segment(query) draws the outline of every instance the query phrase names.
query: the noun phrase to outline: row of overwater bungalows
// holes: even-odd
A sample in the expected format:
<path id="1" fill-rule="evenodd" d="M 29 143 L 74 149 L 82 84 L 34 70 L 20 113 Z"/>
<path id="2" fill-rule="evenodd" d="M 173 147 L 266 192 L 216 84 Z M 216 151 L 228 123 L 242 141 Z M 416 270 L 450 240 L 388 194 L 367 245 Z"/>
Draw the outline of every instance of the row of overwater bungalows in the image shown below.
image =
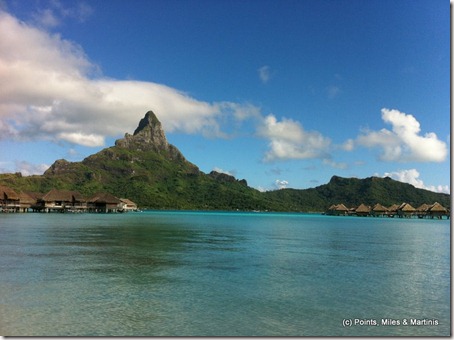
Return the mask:
<path id="1" fill-rule="evenodd" d="M 408 203 L 403 203 L 399 205 L 395 204 L 389 207 L 386 207 L 378 203 L 373 206 L 369 206 L 361 203 L 358 207 L 348 208 L 343 204 L 331 205 L 325 213 L 326 215 L 345 216 L 363 216 L 386 217 L 405 217 L 409 218 L 413 217 L 424 218 L 436 218 L 441 219 L 445 216 L 448 220 L 450 216 L 450 210 L 439 203 L 437 202 L 430 205 L 428 204 L 423 204 L 417 208 L 415 208 Z"/>
<path id="2" fill-rule="evenodd" d="M 137 205 L 129 199 L 122 198 L 118 198 L 111 194 L 107 193 L 98 193 L 88 198 L 83 197 L 79 192 L 75 191 L 53 189 L 44 194 L 33 192 L 17 192 L 6 186 L 0 185 L 0 212 L 27 212 L 31 211 L 38 212 L 118 212 L 137 211 Z"/>

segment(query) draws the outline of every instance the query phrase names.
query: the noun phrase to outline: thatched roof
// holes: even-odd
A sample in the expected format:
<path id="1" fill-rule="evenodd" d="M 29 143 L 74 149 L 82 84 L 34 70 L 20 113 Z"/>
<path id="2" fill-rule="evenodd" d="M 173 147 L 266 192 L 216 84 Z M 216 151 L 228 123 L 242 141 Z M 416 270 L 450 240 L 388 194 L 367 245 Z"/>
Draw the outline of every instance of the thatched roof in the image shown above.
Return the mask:
<path id="1" fill-rule="evenodd" d="M 379 203 L 375 204 L 375 205 L 372 210 L 375 212 L 384 212 L 388 211 L 388 208 L 387 208 Z"/>
<path id="2" fill-rule="evenodd" d="M 36 199 L 35 199 L 26 193 L 25 192 L 21 192 L 19 196 L 20 196 L 20 203 L 23 204 L 32 204 L 36 203 Z"/>
<path id="3" fill-rule="evenodd" d="M 345 205 L 341 203 L 341 204 L 336 205 L 334 210 L 339 211 L 347 211 L 349 210 Z"/>
<path id="4" fill-rule="evenodd" d="M 408 212 L 412 212 L 416 211 L 416 209 L 408 203 L 402 203 L 397 210 L 399 211 Z"/>
<path id="5" fill-rule="evenodd" d="M 399 207 L 399 205 L 395 204 L 394 204 L 388 208 L 388 211 L 393 212 L 397 211 Z"/>
<path id="6" fill-rule="evenodd" d="M 428 210 L 431 212 L 442 212 L 447 213 L 447 209 L 440 204 L 441 203 L 435 202 Z"/>
<path id="7" fill-rule="evenodd" d="M 132 201 L 128 199 L 124 198 L 120 198 L 120 200 L 121 202 L 130 206 L 137 206 L 135 205 L 137 204 Z"/>
<path id="8" fill-rule="evenodd" d="M 75 191 L 64 190 L 52 189 L 46 194 L 42 197 L 42 200 L 46 202 L 62 201 L 69 202 L 76 201 L 81 202 L 85 202 L 85 200 L 83 197 L 79 192 Z"/>
<path id="9" fill-rule="evenodd" d="M 24 191 L 25 195 L 26 194 L 35 200 L 36 200 L 43 199 L 41 198 L 45 195 L 43 193 L 28 191 Z"/>
<path id="10" fill-rule="evenodd" d="M 421 212 L 426 212 L 431 206 L 425 203 L 423 204 L 417 208 L 416 207 L 416 211 Z"/>
<path id="11" fill-rule="evenodd" d="M 17 193 L 12 189 L 6 186 L 4 186 L 0 185 L 0 199 L 17 200 L 21 199 L 20 198 L 19 194 Z"/>
<path id="12" fill-rule="evenodd" d="M 365 204 L 360 204 L 356 209 L 355 211 L 358 213 L 358 212 L 363 213 L 369 213 L 371 210 L 370 206 L 366 206 Z"/>
<path id="13" fill-rule="evenodd" d="M 116 197 L 111 194 L 107 193 L 98 193 L 94 195 L 89 199 L 89 202 L 93 203 L 110 204 L 117 204 L 121 202 L 119 198 Z"/>
<path id="14" fill-rule="evenodd" d="M 356 213 L 359 215 L 368 214 L 372 211 L 377 215 L 381 213 L 384 214 L 393 215 L 399 212 L 399 215 L 404 215 L 400 213 L 406 213 L 406 215 L 411 215 L 411 213 L 434 213 L 433 215 L 441 215 L 449 213 L 449 208 L 446 208 L 436 201 L 433 205 L 423 204 L 416 209 L 412 205 L 405 202 L 399 205 L 394 204 L 388 208 L 377 202 L 372 208 L 364 204 L 360 204 L 357 208 L 348 209 L 344 204 L 332 205 L 327 209 L 332 213 L 330 214 L 336 214 L 333 212 L 346 212 L 354 214 Z"/>

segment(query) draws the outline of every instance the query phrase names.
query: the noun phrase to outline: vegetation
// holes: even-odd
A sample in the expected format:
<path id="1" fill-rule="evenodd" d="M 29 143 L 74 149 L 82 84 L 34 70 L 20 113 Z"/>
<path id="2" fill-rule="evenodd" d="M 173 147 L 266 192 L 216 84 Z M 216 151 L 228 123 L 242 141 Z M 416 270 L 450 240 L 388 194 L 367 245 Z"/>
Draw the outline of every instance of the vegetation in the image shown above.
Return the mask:
<path id="1" fill-rule="evenodd" d="M 284 189 L 266 192 L 261 192 L 249 187 L 240 181 L 222 181 L 183 164 L 176 165 L 166 160 L 163 155 L 151 155 L 132 162 L 132 158 L 139 159 L 136 154 L 122 150 L 109 150 L 109 152 L 102 152 L 79 163 L 68 163 L 67 170 L 54 173 L 49 169 L 44 175 L 24 177 L 19 174 L 0 174 L 0 183 L 21 191 L 46 192 L 53 188 L 80 191 L 85 197 L 101 191 L 109 192 L 117 196 L 130 198 L 143 208 L 163 209 L 202 210 L 255 210 L 319 212 L 324 211 L 332 204 L 344 203 L 348 207 L 354 207 L 362 203 L 369 205 L 380 203 L 386 206 L 406 202 L 416 207 L 424 203 L 432 203 L 437 201 L 446 207 L 450 207 L 450 195 L 432 192 L 390 179 L 373 177 L 362 179 L 333 176 L 329 183 L 314 188 L 301 190 L 293 189 Z"/>
<path id="2" fill-rule="evenodd" d="M 302 190 L 285 189 L 262 193 L 248 186 L 245 180 L 237 180 L 231 176 L 214 172 L 207 174 L 202 172 L 193 164 L 187 161 L 177 148 L 168 144 L 160 123 L 154 114 L 150 110 L 142 120 L 133 135 L 126 134 L 124 139 L 117 140 L 115 145 L 88 157 L 81 162 L 69 162 L 65 160 L 58 160 L 41 176 L 23 176 L 19 173 L 11 174 L 0 174 L 0 183 L 19 191 L 47 192 L 53 188 L 79 191 L 83 195 L 88 197 L 98 192 L 108 192 L 118 197 L 130 198 L 142 208 L 165 209 L 230 210 L 252 210 L 322 212 L 333 204 L 343 203 L 349 207 L 357 206 L 362 203 L 369 205 L 380 203 L 386 206 L 406 202 L 416 207 L 424 203 L 432 204 L 437 201 L 446 207 L 450 207 L 450 195 L 435 193 L 387 178 L 372 177 L 364 179 L 332 177 L 329 183 L 314 188 Z"/>
<path id="3" fill-rule="evenodd" d="M 348 207 L 356 207 L 363 203 L 372 206 L 379 202 L 385 206 L 390 206 L 394 204 L 408 203 L 416 208 L 425 203 L 431 204 L 437 202 L 446 207 L 450 207 L 450 195 L 430 191 L 416 188 L 412 185 L 396 181 L 388 177 L 384 178 L 374 177 L 370 177 L 365 179 L 349 178 L 345 178 L 333 176 L 329 183 L 314 188 L 302 190 L 286 189 L 266 193 L 264 194 L 276 201 L 281 201 L 289 206 L 290 210 L 315 211 L 325 211 L 329 205 L 343 203 Z"/>

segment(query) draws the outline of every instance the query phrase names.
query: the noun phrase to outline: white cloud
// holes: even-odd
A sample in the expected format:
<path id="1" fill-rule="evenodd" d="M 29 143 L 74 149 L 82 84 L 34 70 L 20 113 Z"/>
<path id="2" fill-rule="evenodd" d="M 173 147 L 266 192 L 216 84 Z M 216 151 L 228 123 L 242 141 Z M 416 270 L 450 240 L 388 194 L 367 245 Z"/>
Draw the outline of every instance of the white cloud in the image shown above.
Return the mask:
<path id="1" fill-rule="evenodd" d="M 259 115 L 259 109 L 254 106 L 228 102 L 210 103 L 196 100 L 185 93 L 161 84 L 139 81 L 123 81 L 102 77 L 98 67 L 89 60 L 80 46 L 61 37 L 20 21 L 7 13 L 0 11 L 0 108 L 0 139 L 32 140 L 43 139 L 57 141 L 63 140 L 73 143 L 88 146 L 101 146 L 106 136 L 119 136 L 134 129 L 138 121 L 150 109 L 156 113 L 167 132 L 178 131 L 189 133 L 198 133 L 214 137 L 226 137 L 226 133 L 220 130 L 219 118 L 227 116 L 240 120 Z M 81 21 L 89 10 L 80 7 L 78 11 L 67 11 L 59 2 L 55 3 L 62 16 L 78 15 Z"/>
<path id="2" fill-rule="evenodd" d="M 278 178 L 275 182 L 275 186 L 279 189 L 283 189 L 287 188 L 287 187 L 289 183 L 289 182 L 285 180 L 280 180 Z"/>
<path id="3" fill-rule="evenodd" d="M 81 47 L 57 34 L 52 34 L 41 28 L 22 22 L 5 12 L 0 12 L 0 70 L 0 139 L 19 140 L 48 140 L 56 142 L 64 141 L 74 144 L 96 147 L 103 146 L 106 137 L 117 137 L 134 130 L 138 122 L 148 110 L 153 110 L 161 121 L 166 132 L 181 132 L 221 138 L 230 137 L 225 128 L 233 121 L 236 129 L 247 120 L 257 129 L 257 134 L 269 140 L 269 149 L 264 160 L 323 158 L 331 141 L 315 131 L 308 132 L 296 121 L 285 119 L 279 121 L 272 115 L 263 117 L 258 106 L 224 101 L 210 103 L 194 99 L 186 93 L 164 85 L 151 82 L 111 79 L 102 76 L 98 66 L 91 62 Z M 53 12 L 59 11 L 60 16 L 71 15 L 56 1 Z M 261 68 L 261 74 L 265 80 L 269 79 L 269 67 Z"/>
<path id="4" fill-rule="evenodd" d="M 436 186 L 430 185 L 429 186 L 425 185 L 423 181 L 419 178 L 420 174 L 416 169 L 408 169 L 406 170 L 401 170 L 393 172 L 387 172 L 381 177 L 389 177 L 401 182 L 408 183 L 418 188 L 424 189 L 436 192 L 450 193 L 450 189 L 448 185 L 440 185 Z"/>
<path id="5" fill-rule="evenodd" d="M 263 66 L 258 69 L 258 73 L 259 77 L 263 84 L 267 84 L 270 79 L 271 75 L 270 71 L 270 67 L 266 65 L 264 66 Z"/>
<path id="6" fill-rule="evenodd" d="M 258 127 L 257 134 L 262 137 L 268 138 L 270 141 L 269 145 L 270 149 L 266 154 L 264 160 L 271 161 L 282 159 L 305 159 L 326 157 L 331 141 L 316 131 L 305 131 L 299 122 L 289 119 L 283 119 L 279 122 L 274 115 L 270 114 L 264 118 L 262 124 Z"/>
<path id="7" fill-rule="evenodd" d="M 431 185 L 430 186 L 426 186 L 426 189 L 431 191 L 443 193 L 450 194 L 450 189 L 449 185 L 439 185 L 435 186 Z"/>
<path id="8" fill-rule="evenodd" d="M 104 137 L 99 135 L 91 134 L 85 134 L 82 132 L 63 132 L 56 135 L 59 139 L 67 141 L 71 143 L 86 146 L 103 146 L 104 144 Z"/>
<path id="9" fill-rule="evenodd" d="M 234 170 L 230 171 L 224 170 L 218 167 L 214 167 L 213 170 L 214 171 L 232 176 L 235 176 L 236 174 L 236 172 Z"/>
<path id="10" fill-rule="evenodd" d="M 357 138 L 356 143 L 366 147 L 378 147 L 383 150 L 380 156 L 381 160 L 387 161 L 410 162 L 441 162 L 445 160 L 448 152 L 446 143 L 438 139 L 435 133 L 427 133 L 423 136 L 420 135 L 420 124 L 413 115 L 404 113 L 397 110 L 391 110 L 384 108 L 381 110 L 382 118 L 384 122 L 392 125 L 392 131 L 385 129 L 378 131 L 367 131 L 362 135 Z"/>
<path id="11" fill-rule="evenodd" d="M 348 139 L 348 140 L 341 145 L 340 144 L 340 149 L 344 150 L 345 151 L 352 151 L 354 149 L 355 143 L 353 139 Z"/>
<path id="12" fill-rule="evenodd" d="M 260 108 L 254 105 L 248 103 L 244 104 L 240 104 L 231 102 L 221 102 L 216 104 L 221 111 L 230 115 L 234 117 L 236 121 L 241 122 L 250 119 L 261 119 L 262 117 L 261 113 Z"/>
<path id="13" fill-rule="evenodd" d="M 79 22 L 85 22 L 94 12 L 92 7 L 87 4 L 83 2 L 78 3 L 73 6 L 66 6 L 70 3 L 66 2 L 64 6 L 59 0 L 54 0 L 49 3 L 49 7 L 43 9 L 39 9 L 38 11 L 32 14 L 32 18 L 35 23 L 39 26 L 50 28 L 53 28 L 61 25 L 64 20 L 70 19 L 74 19 Z"/>
<path id="14" fill-rule="evenodd" d="M 21 172 L 23 176 L 40 175 L 41 175 L 49 168 L 49 164 L 33 164 L 29 162 L 23 161 L 16 161 L 15 164 L 16 168 L 16 172 Z"/>
<path id="15" fill-rule="evenodd" d="M 323 164 L 328 165 L 334 168 L 341 169 L 346 169 L 348 168 L 348 164 L 344 162 L 336 162 L 331 159 L 327 158 L 322 160 Z"/>
<path id="16" fill-rule="evenodd" d="M 92 7 L 88 4 L 84 2 L 78 2 L 75 7 L 70 8 L 66 8 L 66 16 L 68 16 L 74 18 L 80 22 L 84 22 L 90 17 L 91 17 L 94 11 Z"/>
<path id="17" fill-rule="evenodd" d="M 54 11 L 48 8 L 40 10 L 32 15 L 33 18 L 35 22 L 39 25 L 50 28 L 58 26 L 61 24 L 61 21 L 54 12 Z"/>

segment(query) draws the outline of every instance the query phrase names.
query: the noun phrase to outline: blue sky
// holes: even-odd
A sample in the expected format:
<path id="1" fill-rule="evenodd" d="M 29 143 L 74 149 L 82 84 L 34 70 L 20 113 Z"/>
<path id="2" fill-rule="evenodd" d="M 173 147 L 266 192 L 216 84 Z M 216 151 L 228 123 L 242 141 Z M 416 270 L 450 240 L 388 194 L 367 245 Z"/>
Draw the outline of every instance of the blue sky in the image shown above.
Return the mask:
<path id="1" fill-rule="evenodd" d="M 450 192 L 450 3 L 438 0 L 243 0 L 90 1 L 36 0 L 22 1 L 2 0 L 0 9 L 0 172 L 20 171 L 25 175 L 41 173 L 58 158 L 77 161 L 112 144 L 126 132 L 132 133 L 146 111 L 153 110 L 162 122 L 169 141 L 180 149 L 187 158 L 205 172 L 215 169 L 247 180 L 250 186 L 265 191 L 284 187 L 306 188 L 324 184 L 334 175 L 349 177 L 388 176 L 429 190 Z"/>

